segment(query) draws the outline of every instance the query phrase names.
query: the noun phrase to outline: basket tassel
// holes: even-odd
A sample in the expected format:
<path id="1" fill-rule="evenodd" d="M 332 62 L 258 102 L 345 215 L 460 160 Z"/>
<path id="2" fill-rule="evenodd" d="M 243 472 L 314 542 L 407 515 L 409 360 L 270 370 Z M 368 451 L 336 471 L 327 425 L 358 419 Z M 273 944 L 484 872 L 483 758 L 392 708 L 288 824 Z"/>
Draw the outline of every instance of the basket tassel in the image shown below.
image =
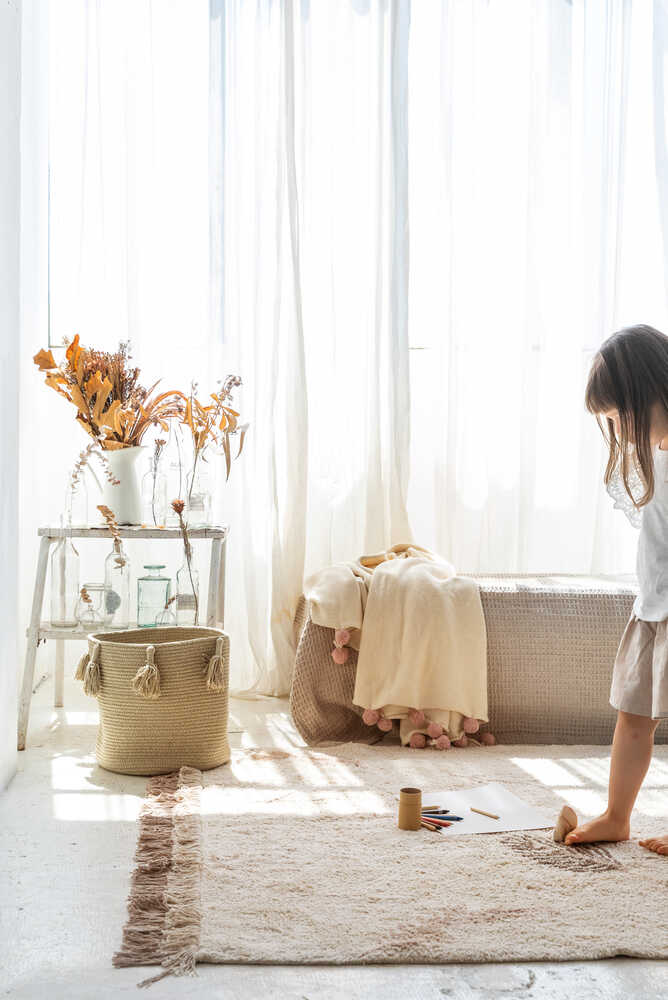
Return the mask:
<path id="1" fill-rule="evenodd" d="M 84 680 L 86 666 L 87 666 L 89 658 L 88 649 L 84 654 L 83 654 L 78 662 L 77 668 L 74 676 L 76 680 L 80 681 Z"/>
<path id="2" fill-rule="evenodd" d="M 97 696 L 101 687 L 101 676 L 99 660 L 100 647 L 98 642 L 94 644 L 92 656 L 88 657 L 83 672 L 83 689 L 85 694 L 89 696 Z M 77 674 L 81 666 L 81 660 L 77 670 Z"/>
<path id="3" fill-rule="evenodd" d="M 155 699 L 159 698 L 161 693 L 160 678 L 158 668 L 154 661 L 155 653 L 155 646 L 149 645 L 146 650 L 147 661 L 143 666 L 139 668 L 132 682 L 133 690 L 138 694 L 149 699 Z"/>
<path id="4" fill-rule="evenodd" d="M 215 653 L 208 662 L 206 670 L 206 681 L 208 689 L 214 691 L 222 691 L 225 687 L 224 664 L 223 659 L 224 637 L 219 637 L 216 642 L 216 649 Z"/>

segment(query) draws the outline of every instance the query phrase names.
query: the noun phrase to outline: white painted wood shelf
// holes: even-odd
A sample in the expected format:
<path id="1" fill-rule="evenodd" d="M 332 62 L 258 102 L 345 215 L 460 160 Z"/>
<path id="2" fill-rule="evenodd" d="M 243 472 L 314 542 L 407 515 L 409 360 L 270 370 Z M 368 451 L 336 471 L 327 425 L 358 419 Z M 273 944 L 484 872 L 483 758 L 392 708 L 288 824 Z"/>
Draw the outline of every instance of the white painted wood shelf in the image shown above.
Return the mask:
<path id="1" fill-rule="evenodd" d="M 52 626 L 50 622 L 45 621 L 40 623 L 39 628 L 39 635 L 40 639 L 53 639 L 65 641 L 70 640 L 81 640 L 86 638 L 86 636 L 92 632 L 96 633 L 110 633 L 125 631 L 125 629 L 119 628 L 100 626 L 96 626 L 91 629 L 84 629 L 80 626 L 72 627 L 60 627 Z M 129 629 L 135 629 L 138 627 L 136 622 L 132 622 L 126 627 Z M 30 636 L 30 627 L 26 631 L 26 635 Z M 148 631 L 153 626 L 144 626 Z"/>
<path id="2" fill-rule="evenodd" d="M 110 541 L 110 532 L 106 526 L 39 527 L 40 547 L 36 571 L 30 624 L 27 630 L 26 650 L 18 722 L 18 750 L 25 748 L 37 650 L 41 641 L 51 639 L 56 641 L 54 707 L 63 707 L 64 671 L 64 642 L 68 640 L 84 640 L 91 630 L 80 627 L 56 627 L 41 619 L 50 548 L 53 543 L 64 537 Z M 193 541 L 202 540 L 210 543 L 211 551 L 206 612 L 206 626 L 224 627 L 224 605 L 226 546 L 229 530 L 229 526 L 215 525 L 188 529 L 188 536 Z M 183 542 L 179 525 L 161 528 L 144 525 L 119 526 L 120 537 L 130 540 L 160 539 Z M 110 634 L 121 629 L 104 626 L 93 630 Z"/>
<path id="3" fill-rule="evenodd" d="M 43 527 L 38 529 L 38 536 L 53 539 L 58 539 L 63 537 L 84 538 L 95 538 L 109 541 L 111 537 L 109 530 L 106 526 L 59 527 Z M 130 539 L 181 539 L 181 531 L 178 526 L 158 527 L 126 525 L 118 528 L 120 537 Z M 229 532 L 229 526 L 208 526 L 197 528 L 188 528 L 188 536 L 192 539 L 225 539 Z"/>

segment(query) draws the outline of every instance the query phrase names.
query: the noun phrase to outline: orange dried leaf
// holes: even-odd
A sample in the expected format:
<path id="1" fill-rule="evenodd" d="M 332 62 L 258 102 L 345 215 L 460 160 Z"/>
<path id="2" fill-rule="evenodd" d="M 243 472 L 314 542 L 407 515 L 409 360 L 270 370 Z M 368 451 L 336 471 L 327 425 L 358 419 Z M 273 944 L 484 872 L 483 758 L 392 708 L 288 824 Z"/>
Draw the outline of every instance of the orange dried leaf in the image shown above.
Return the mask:
<path id="1" fill-rule="evenodd" d="M 66 358 L 72 368 L 77 369 L 77 362 L 83 350 L 79 346 L 79 335 L 77 334 L 69 345 L 66 351 Z"/>
<path id="2" fill-rule="evenodd" d="M 67 385 L 66 379 L 61 375 L 59 371 L 48 371 L 45 377 L 45 383 L 50 387 L 65 397 L 68 401 L 72 401 L 70 394 L 66 390 L 62 388 L 62 385 Z"/>
<path id="3" fill-rule="evenodd" d="M 94 420 L 99 424 L 102 419 L 104 407 L 112 390 L 112 383 L 108 377 L 102 377 L 101 373 L 97 371 L 89 377 L 84 387 L 88 400 L 92 403 L 93 397 L 95 397 L 95 402 L 92 408 L 92 415 Z"/>
<path id="4" fill-rule="evenodd" d="M 101 428 L 109 428 L 115 433 L 121 433 L 121 426 L 117 416 L 121 405 L 119 400 L 114 400 L 107 410 L 99 418 L 98 423 Z"/>
<path id="5" fill-rule="evenodd" d="M 48 371 L 58 367 L 53 357 L 52 352 L 42 349 L 33 357 L 33 361 L 38 367 L 40 371 Z"/>

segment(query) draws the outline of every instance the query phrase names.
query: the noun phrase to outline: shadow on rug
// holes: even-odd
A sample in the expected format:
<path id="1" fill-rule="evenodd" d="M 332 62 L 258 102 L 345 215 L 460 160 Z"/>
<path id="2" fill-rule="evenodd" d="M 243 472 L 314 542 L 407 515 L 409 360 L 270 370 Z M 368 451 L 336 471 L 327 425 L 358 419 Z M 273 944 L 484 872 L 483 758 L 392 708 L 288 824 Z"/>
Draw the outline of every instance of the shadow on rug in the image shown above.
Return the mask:
<path id="1" fill-rule="evenodd" d="M 408 783 L 426 789 L 463 788 L 498 780 L 527 802 L 556 815 L 565 800 L 575 807 L 581 820 L 597 815 L 606 806 L 609 748 L 594 746 L 518 746 L 476 747 L 446 755 L 348 744 L 326 749 L 235 750 L 230 765 L 203 773 L 189 767 L 148 781 L 121 949 L 113 958 L 116 966 L 163 965 L 160 975 L 193 971 L 197 962 L 294 964 L 421 963 L 581 960 L 621 955 L 668 959 L 668 860 L 639 847 L 636 839 L 665 832 L 668 779 L 668 748 L 658 748 L 634 813 L 631 841 L 570 847 L 553 842 L 551 830 L 449 837 L 426 832 L 403 832 L 396 827 L 397 790 Z M 651 897 L 652 918 L 630 902 Z"/>

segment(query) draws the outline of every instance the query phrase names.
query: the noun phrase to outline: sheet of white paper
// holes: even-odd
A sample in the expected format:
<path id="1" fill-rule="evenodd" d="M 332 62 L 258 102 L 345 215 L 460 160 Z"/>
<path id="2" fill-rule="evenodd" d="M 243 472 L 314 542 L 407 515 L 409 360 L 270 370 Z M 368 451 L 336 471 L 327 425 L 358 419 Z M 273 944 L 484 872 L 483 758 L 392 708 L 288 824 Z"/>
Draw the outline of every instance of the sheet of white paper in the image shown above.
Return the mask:
<path id="1" fill-rule="evenodd" d="M 526 803 L 500 783 L 490 783 L 469 789 L 453 791 L 449 790 L 440 792 L 423 791 L 422 800 L 424 805 L 438 805 L 463 818 L 461 822 L 453 822 L 452 826 L 443 829 L 443 834 L 448 836 L 468 834 L 521 830 L 553 828 L 556 822 L 557 814 L 550 816 L 543 811 Z M 471 811 L 471 806 L 496 814 L 501 818 L 496 820 Z M 447 815 L 439 818 L 447 819 Z"/>

